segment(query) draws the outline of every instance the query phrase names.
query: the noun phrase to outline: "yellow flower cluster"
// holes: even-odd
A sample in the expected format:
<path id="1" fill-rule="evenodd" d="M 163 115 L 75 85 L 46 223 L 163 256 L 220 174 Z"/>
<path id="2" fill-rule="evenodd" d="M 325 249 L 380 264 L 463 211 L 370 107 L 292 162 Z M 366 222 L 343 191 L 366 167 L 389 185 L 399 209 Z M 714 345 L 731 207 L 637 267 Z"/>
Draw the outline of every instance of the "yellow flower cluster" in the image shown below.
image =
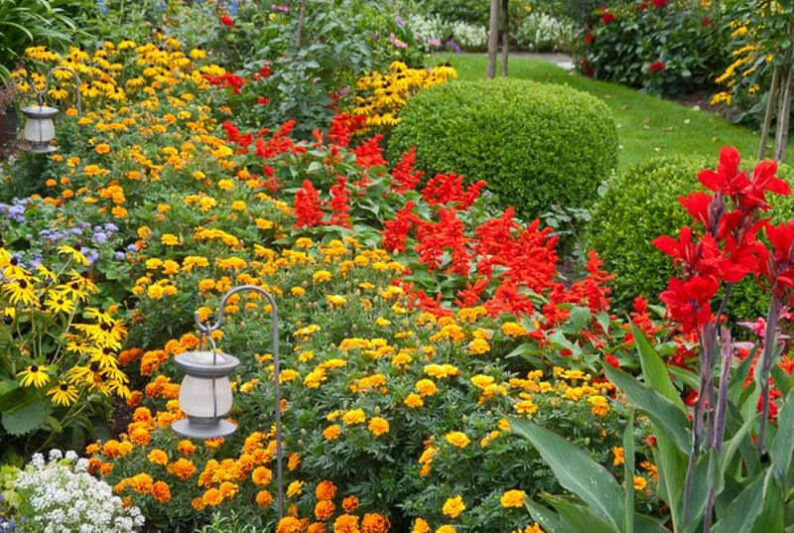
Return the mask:
<path id="1" fill-rule="evenodd" d="M 0 285 L 0 326 L 12 341 L 12 351 L 15 355 L 15 364 L 25 366 L 15 373 L 21 387 L 48 388 L 46 393 L 56 405 L 70 407 L 81 397 L 93 392 L 105 395 L 113 393 L 125 398 L 129 395 L 128 378 L 120 369 L 117 355 L 127 335 L 125 326 L 112 316 L 115 306 L 107 311 L 86 305 L 90 298 L 98 292 L 96 285 L 85 275 L 75 270 L 88 265 L 88 260 L 78 249 L 64 245 L 57 250 L 64 263 L 55 271 L 42 264 L 37 265 L 34 272 L 24 267 L 4 248 L 0 246 L 0 273 L 3 281 Z M 44 337 L 56 339 L 57 345 L 50 350 Z M 89 320 L 80 321 L 81 315 Z"/>
<path id="2" fill-rule="evenodd" d="M 392 127 L 399 123 L 399 111 L 413 95 L 420 91 L 436 85 L 448 82 L 450 79 L 457 78 L 457 72 L 453 67 L 446 65 L 429 68 L 410 68 L 404 62 L 396 61 L 390 64 L 390 71 L 386 73 L 374 72 L 358 79 L 356 87 L 359 94 L 355 100 L 354 114 L 366 116 L 366 125 L 370 127 Z"/>

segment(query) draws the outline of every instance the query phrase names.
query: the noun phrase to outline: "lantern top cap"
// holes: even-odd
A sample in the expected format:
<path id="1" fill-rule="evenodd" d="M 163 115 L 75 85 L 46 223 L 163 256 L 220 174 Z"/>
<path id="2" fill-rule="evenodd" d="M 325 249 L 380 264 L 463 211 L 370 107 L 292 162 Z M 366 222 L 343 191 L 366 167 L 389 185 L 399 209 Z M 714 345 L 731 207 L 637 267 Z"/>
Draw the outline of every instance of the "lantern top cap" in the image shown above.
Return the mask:
<path id="1" fill-rule="evenodd" d="M 198 377 L 222 377 L 227 375 L 234 371 L 239 365 L 239 360 L 232 356 L 219 352 L 214 353 L 211 351 L 193 351 L 186 352 L 175 357 L 175 362 L 180 369 L 187 374 Z"/>
<path id="2" fill-rule="evenodd" d="M 35 106 L 30 106 L 22 108 L 22 112 L 29 118 L 46 119 L 55 117 L 59 113 L 59 109 L 52 107 L 41 105 L 37 105 Z"/>

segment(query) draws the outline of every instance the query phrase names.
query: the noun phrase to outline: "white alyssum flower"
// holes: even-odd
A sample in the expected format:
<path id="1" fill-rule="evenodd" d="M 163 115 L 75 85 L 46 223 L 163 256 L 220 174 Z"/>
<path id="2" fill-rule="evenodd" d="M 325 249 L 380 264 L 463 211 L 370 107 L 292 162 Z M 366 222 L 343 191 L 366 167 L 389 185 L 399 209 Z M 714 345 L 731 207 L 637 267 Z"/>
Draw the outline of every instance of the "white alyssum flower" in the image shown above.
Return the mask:
<path id="1" fill-rule="evenodd" d="M 556 18 L 547 14 L 534 12 L 525 16 L 517 32 L 516 39 L 520 47 L 535 51 L 567 51 L 573 42 L 576 30 L 573 22 L 564 18 Z"/>
<path id="2" fill-rule="evenodd" d="M 136 506 L 124 507 L 120 498 L 114 495 L 111 486 L 87 473 L 88 461 L 80 458 L 71 450 L 64 455 L 60 450 L 51 450 L 49 454 L 50 461 L 46 463 L 42 454 L 35 454 L 27 468 L 19 473 L 14 487 L 21 500 L 20 509 L 34 528 L 47 533 L 119 533 L 134 532 L 144 524 L 144 517 Z"/>

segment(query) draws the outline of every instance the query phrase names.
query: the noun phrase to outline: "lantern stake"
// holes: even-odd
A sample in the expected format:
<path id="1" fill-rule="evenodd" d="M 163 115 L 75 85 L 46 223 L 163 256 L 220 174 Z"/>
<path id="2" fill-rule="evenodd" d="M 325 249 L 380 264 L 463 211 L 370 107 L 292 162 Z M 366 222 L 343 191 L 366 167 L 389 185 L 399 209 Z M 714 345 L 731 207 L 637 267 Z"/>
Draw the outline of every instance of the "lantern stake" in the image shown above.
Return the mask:
<path id="1" fill-rule="evenodd" d="M 207 325 L 202 323 L 198 312 L 194 313 L 195 322 L 201 334 L 212 340 L 211 333 L 220 328 L 224 317 L 225 307 L 231 296 L 239 292 L 250 291 L 256 292 L 265 296 L 271 305 L 272 341 L 274 373 L 275 416 L 276 434 L 277 482 L 278 498 L 277 505 L 278 521 L 283 517 L 284 490 L 283 485 L 283 469 L 282 434 L 280 409 L 281 405 L 278 324 L 277 306 L 274 298 L 269 292 L 255 285 L 244 285 L 233 288 L 226 293 L 221 300 L 219 307 L 217 320 L 213 324 Z M 213 341 L 213 353 L 215 351 Z"/>
<path id="2" fill-rule="evenodd" d="M 76 79 L 76 104 L 78 112 L 78 116 L 82 116 L 80 89 L 82 83 L 77 73 L 71 68 L 63 66 L 54 66 L 47 74 L 45 80 L 45 87 L 41 90 L 36 89 L 34 85 L 32 89 L 36 92 L 39 106 L 42 106 L 44 98 L 48 90 L 54 72 L 59 70 L 68 72 Z"/>

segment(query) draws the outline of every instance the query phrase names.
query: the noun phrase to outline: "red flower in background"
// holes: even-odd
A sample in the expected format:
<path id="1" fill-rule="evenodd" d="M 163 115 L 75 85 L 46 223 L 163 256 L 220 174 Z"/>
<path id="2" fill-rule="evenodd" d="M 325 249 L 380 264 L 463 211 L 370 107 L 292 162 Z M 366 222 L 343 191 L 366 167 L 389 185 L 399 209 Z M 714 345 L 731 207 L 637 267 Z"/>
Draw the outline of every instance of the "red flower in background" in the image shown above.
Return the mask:
<path id="1" fill-rule="evenodd" d="M 486 181 L 480 180 L 467 188 L 463 184 L 463 177 L 450 172 L 450 174 L 438 174 L 428 182 L 422 191 L 422 196 L 429 205 L 435 205 L 455 203 L 462 209 L 468 209 L 480 195 L 480 191 L 486 186 Z"/>
<path id="2" fill-rule="evenodd" d="M 604 25 L 607 25 L 614 21 L 616 17 L 615 17 L 614 13 L 609 12 L 605 12 L 601 17 L 601 20 Z"/>
<path id="3" fill-rule="evenodd" d="M 592 45 L 595 39 L 595 35 L 591 32 L 588 32 L 584 37 L 585 44 L 588 46 Z"/>
<path id="4" fill-rule="evenodd" d="M 379 143 L 383 138 L 383 134 L 379 134 L 363 142 L 357 147 L 352 150 L 356 156 L 356 162 L 361 168 L 368 169 L 374 166 L 382 166 L 386 165 L 386 161 L 383 157 L 381 148 Z"/>
<path id="5" fill-rule="evenodd" d="M 653 0 L 654 6 L 656 9 L 661 8 L 667 6 L 669 2 L 669 0 Z"/>
<path id="6" fill-rule="evenodd" d="M 331 199 L 329 206 L 332 212 L 330 218 L 330 224 L 345 227 L 350 227 L 350 195 L 347 186 L 347 182 L 346 178 L 341 176 L 337 178 L 337 183 L 330 188 Z"/>
<path id="7" fill-rule="evenodd" d="M 323 216 L 322 205 L 318 192 L 309 180 L 304 180 L 301 188 L 295 193 L 295 205 L 294 210 L 296 218 L 295 227 L 312 227 L 321 225 Z"/>
<path id="8" fill-rule="evenodd" d="M 666 63 L 663 61 L 655 61 L 650 63 L 649 68 L 650 72 L 653 73 L 657 73 L 665 71 L 666 67 Z"/>
<path id="9" fill-rule="evenodd" d="M 230 16 L 226 15 L 223 15 L 220 20 L 223 25 L 231 29 L 234 25 L 234 21 Z"/>
<path id="10" fill-rule="evenodd" d="M 424 171 L 414 171 L 413 166 L 415 162 L 416 147 L 412 147 L 408 152 L 403 153 L 400 159 L 392 171 L 392 183 L 389 189 L 397 193 L 401 194 L 410 190 L 414 190 L 421 180 L 424 174 Z"/>
<path id="11" fill-rule="evenodd" d="M 708 16 L 704 16 L 703 18 L 702 16 L 701 22 L 702 26 L 709 26 L 713 24 L 713 22 Z"/>

